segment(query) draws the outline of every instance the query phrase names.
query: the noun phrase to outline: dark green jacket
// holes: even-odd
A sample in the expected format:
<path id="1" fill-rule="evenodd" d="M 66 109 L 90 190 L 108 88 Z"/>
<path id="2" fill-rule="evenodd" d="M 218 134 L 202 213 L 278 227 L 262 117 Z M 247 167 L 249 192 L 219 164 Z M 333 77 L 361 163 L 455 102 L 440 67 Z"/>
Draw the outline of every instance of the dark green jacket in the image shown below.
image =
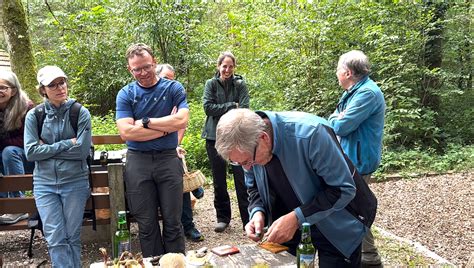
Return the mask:
<path id="1" fill-rule="evenodd" d="M 203 97 L 203 106 L 205 113 L 207 116 L 201 137 L 208 140 L 216 140 L 216 127 L 220 117 L 228 111 L 237 107 L 236 102 L 239 108 L 249 108 L 249 94 L 245 83 L 242 76 L 238 75 L 235 75 L 230 79 L 224 82 L 219 80 L 219 73 L 217 73 L 215 77 L 206 81 Z"/>

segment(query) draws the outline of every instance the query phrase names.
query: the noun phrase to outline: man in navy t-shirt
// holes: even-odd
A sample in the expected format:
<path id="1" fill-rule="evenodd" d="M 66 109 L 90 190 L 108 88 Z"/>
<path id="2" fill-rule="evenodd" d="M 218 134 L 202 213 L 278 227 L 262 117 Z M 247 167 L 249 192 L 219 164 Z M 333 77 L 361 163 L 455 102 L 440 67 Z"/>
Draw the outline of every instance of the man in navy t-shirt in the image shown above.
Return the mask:
<path id="1" fill-rule="evenodd" d="M 189 110 L 183 86 L 178 82 L 160 78 L 155 75 L 156 61 L 149 46 L 138 43 L 130 46 L 126 53 L 128 69 L 136 81 L 132 82 L 121 89 L 116 97 L 116 122 L 121 138 L 125 140 L 128 147 L 127 160 L 124 177 L 126 188 L 128 205 L 131 213 L 138 222 L 141 250 L 144 257 L 155 256 L 170 252 L 177 252 L 184 253 L 185 249 L 184 236 L 180 219 L 182 210 L 183 172 L 181 161 L 177 155 L 178 136 L 177 131 L 186 127 L 189 116 Z M 163 219 L 163 233 L 160 229 L 157 221 L 158 205 Z M 178 111 L 172 114 L 173 107 L 177 107 Z"/>

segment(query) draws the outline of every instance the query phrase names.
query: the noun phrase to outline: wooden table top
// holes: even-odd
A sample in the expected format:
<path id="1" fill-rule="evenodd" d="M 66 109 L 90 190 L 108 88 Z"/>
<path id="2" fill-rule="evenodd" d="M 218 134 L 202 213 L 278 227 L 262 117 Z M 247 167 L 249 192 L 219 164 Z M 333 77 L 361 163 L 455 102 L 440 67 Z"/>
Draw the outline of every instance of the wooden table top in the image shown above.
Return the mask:
<path id="1" fill-rule="evenodd" d="M 266 264 L 266 267 L 296 267 L 296 257 L 285 251 L 275 254 L 271 252 L 261 248 L 254 244 L 249 244 L 236 246 L 239 248 L 240 252 L 235 254 L 230 255 L 221 257 L 213 253 L 209 261 L 214 267 L 250 267 L 254 266 L 258 264 Z"/>

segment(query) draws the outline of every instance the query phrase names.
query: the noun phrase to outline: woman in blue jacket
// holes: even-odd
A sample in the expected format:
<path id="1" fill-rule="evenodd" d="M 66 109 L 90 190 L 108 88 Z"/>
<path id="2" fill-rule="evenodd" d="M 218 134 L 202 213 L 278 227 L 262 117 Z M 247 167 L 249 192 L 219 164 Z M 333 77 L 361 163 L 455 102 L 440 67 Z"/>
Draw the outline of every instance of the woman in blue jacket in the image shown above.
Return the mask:
<path id="1" fill-rule="evenodd" d="M 26 117 L 24 142 L 26 156 L 29 161 L 35 161 L 35 168 L 33 174 L 33 189 L 37 208 L 43 223 L 43 229 L 48 245 L 48 249 L 53 267 L 81 267 L 81 251 L 80 234 L 86 201 L 90 195 L 88 176 L 88 166 L 86 161 L 91 145 L 91 123 L 89 111 L 84 107 L 80 108 L 76 133 L 69 119 L 70 108 L 76 100 L 68 99 L 68 90 L 67 77 L 61 69 L 55 66 L 46 66 L 38 71 L 37 78 L 39 83 L 38 91 L 45 98 L 44 105 L 44 113 L 45 117 L 42 125 L 40 126 L 35 114 L 35 109 L 29 111 Z"/>

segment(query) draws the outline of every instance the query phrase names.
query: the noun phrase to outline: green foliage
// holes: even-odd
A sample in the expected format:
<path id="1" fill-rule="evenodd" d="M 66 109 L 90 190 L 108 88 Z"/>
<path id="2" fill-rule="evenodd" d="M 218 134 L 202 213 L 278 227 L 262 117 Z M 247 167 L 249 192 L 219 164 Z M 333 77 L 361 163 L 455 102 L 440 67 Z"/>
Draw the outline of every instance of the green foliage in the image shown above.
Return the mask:
<path id="1" fill-rule="evenodd" d="M 186 132 L 183 138 L 182 145 L 186 152 L 186 160 L 189 170 L 199 169 L 206 174 L 208 179 L 210 178 L 210 172 L 209 170 L 210 164 L 208 160 L 206 151 L 205 146 L 205 139 L 201 138 L 201 133 L 206 117 L 203 110 L 201 102 L 189 102 L 190 110 L 190 118 Z"/>
<path id="2" fill-rule="evenodd" d="M 474 168 L 474 146 L 461 146 L 457 144 L 448 144 L 447 149 L 443 155 L 438 154 L 434 149 L 423 150 L 419 147 L 414 149 L 409 150 L 405 149 L 389 150 L 383 152 L 381 167 L 376 172 L 375 177 L 381 178 L 383 174 L 398 172 L 404 174 L 415 173 L 419 174 L 433 171 L 437 172 L 441 172 L 465 170 L 469 170 Z"/>
<path id="3" fill-rule="evenodd" d="M 92 135 L 118 134 L 118 132 L 115 121 L 115 115 L 113 112 L 109 112 L 108 114 L 102 117 L 100 116 L 91 116 L 92 130 L 93 130 Z M 112 144 L 114 145 L 94 145 L 96 151 L 102 151 L 121 150 L 127 147 L 124 145 L 118 145 Z"/>
<path id="4" fill-rule="evenodd" d="M 410 159 L 423 155 L 417 163 L 424 165 L 428 160 L 422 158 L 451 150 L 450 144 L 473 144 L 474 128 L 470 123 L 474 115 L 472 81 L 472 55 L 471 6 L 467 3 L 452 3 L 448 5 L 433 5 L 407 2 L 325 1 L 309 4 L 298 2 L 209 2 L 205 3 L 187 2 L 102 0 L 97 2 L 50 3 L 54 17 L 44 4 L 28 2 L 27 7 L 35 53 L 39 66 L 54 64 L 61 66 L 69 76 L 72 86 L 71 95 L 86 103 L 94 115 L 106 115 L 115 108 L 115 94 L 132 79 L 126 68 L 124 52 L 131 43 L 144 42 L 152 46 L 159 61 L 172 64 L 177 69 L 177 78 L 186 87 L 191 108 L 191 120 L 183 143 L 188 151 L 189 168 L 209 169 L 203 141 L 200 137 L 204 116 L 201 105 L 202 88 L 215 71 L 217 57 L 222 51 L 231 50 L 237 58 L 237 73 L 243 75 L 249 87 L 252 109 L 285 110 L 302 110 L 326 117 L 332 112 L 342 92 L 334 73 L 339 55 L 352 49 L 362 49 L 373 62 L 371 77 L 382 87 L 387 104 L 384 143 L 386 150 L 383 170 L 403 169 L 410 164 L 397 156 L 404 155 Z M 435 51 L 431 44 L 441 37 L 443 41 L 441 66 L 431 67 L 430 51 Z"/>

